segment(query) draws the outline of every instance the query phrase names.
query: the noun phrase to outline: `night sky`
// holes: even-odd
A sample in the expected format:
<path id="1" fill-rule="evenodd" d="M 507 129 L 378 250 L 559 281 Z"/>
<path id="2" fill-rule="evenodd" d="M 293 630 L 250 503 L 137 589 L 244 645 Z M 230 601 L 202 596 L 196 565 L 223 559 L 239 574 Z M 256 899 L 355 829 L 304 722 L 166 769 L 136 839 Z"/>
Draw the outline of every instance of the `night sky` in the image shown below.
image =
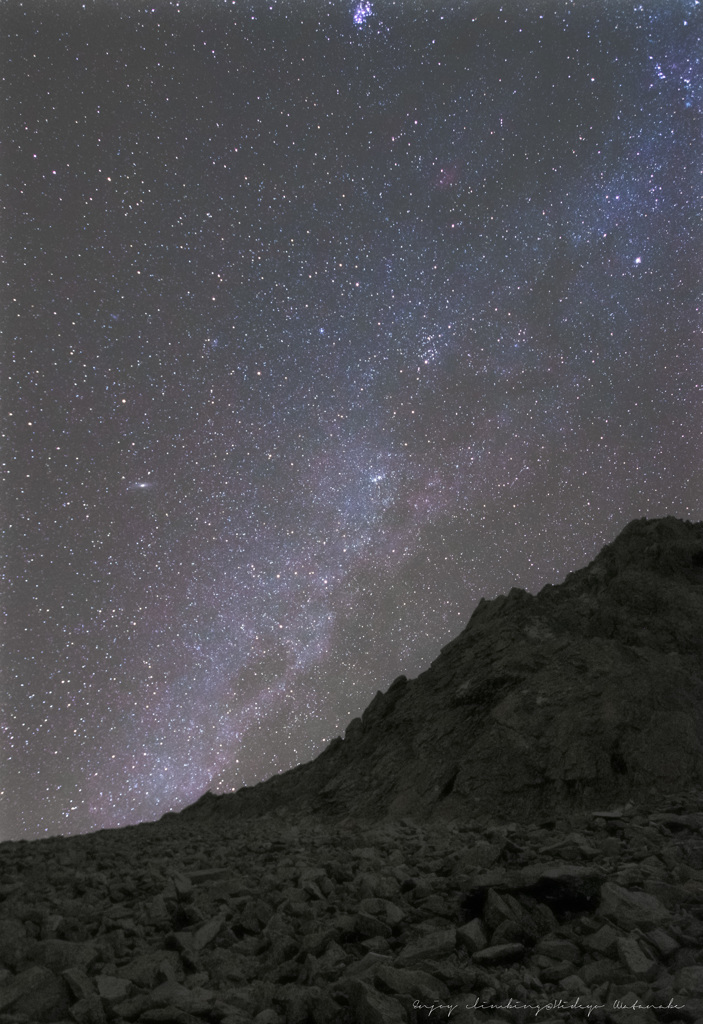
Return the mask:
<path id="1" fill-rule="evenodd" d="M 644 2 L 468 0 L 462 3 L 389 2 L 18 2 L 3 3 L 4 228 L 8 256 L 3 381 L 5 562 L 0 839 L 69 834 L 151 820 L 202 795 L 249 785 L 315 756 L 399 673 L 418 674 L 463 627 L 480 597 L 562 581 L 637 516 L 703 518 L 701 378 L 703 7 L 698 0 Z"/>

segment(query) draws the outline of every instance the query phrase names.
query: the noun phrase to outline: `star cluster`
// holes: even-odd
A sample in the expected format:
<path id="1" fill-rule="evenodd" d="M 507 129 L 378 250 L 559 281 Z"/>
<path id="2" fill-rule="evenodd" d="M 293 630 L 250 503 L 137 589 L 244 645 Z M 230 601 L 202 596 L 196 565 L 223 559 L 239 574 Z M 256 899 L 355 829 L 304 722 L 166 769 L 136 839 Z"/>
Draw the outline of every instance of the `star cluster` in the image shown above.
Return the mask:
<path id="1" fill-rule="evenodd" d="M 697 0 L 416 3 L 285 2 L 13 3 L 3 12 L 6 233 L 9 241 L 3 419 L 6 565 L 2 727 L 2 839 L 82 832 L 152 819 L 195 800 L 207 787 L 225 792 L 314 757 L 396 674 L 420 672 L 464 625 L 479 597 L 560 581 L 638 515 L 703 518 L 701 367 L 702 9 Z"/>

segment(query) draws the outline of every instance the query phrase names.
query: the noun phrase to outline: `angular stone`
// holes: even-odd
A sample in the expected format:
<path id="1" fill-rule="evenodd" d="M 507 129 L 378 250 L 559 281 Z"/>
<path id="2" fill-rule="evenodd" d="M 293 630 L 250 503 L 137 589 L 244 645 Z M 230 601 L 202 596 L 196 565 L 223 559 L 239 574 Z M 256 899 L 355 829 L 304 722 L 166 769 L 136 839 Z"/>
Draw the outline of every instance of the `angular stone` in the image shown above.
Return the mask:
<path id="1" fill-rule="evenodd" d="M 144 907 L 143 918 L 145 923 L 159 929 L 167 928 L 170 924 L 171 918 L 163 894 L 159 894 L 147 902 Z"/>
<path id="2" fill-rule="evenodd" d="M 573 963 L 566 961 L 561 961 L 555 964 L 547 958 L 536 956 L 535 961 L 539 963 L 542 958 L 546 963 L 540 965 L 540 977 L 542 981 L 550 984 L 559 983 L 565 978 L 575 973 Z"/>
<path id="3" fill-rule="evenodd" d="M 267 974 L 267 979 L 278 984 L 282 984 L 300 981 L 303 969 L 297 959 L 289 959 L 279 964 Z"/>
<path id="4" fill-rule="evenodd" d="M 482 965 L 508 962 L 512 962 L 522 958 L 525 952 L 525 946 L 521 943 L 507 943 L 499 945 L 487 947 L 478 951 L 473 954 L 472 959 L 475 963 Z"/>
<path id="5" fill-rule="evenodd" d="M 568 940 L 555 937 L 547 937 L 543 939 L 534 947 L 536 952 L 549 957 L 553 959 L 569 961 L 575 964 L 579 963 L 581 959 L 581 953 L 578 946 L 574 943 Z"/>
<path id="6" fill-rule="evenodd" d="M 558 922 L 552 910 L 544 903 L 522 893 L 517 900 L 522 909 L 522 924 L 525 936 L 533 943 L 543 937 L 553 933 L 558 927 Z"/>
<path id="7" fill-rule="evenodd" d="M 601 890 L 601 902 L 598 908 L 598 917 L 608 918 L 624 930 L 629 931 L 635 928 L 645 928 L 659 925 L 669 920 L 671 915 L 665 906 L 653 895 L 624 888 L 614 883 L 605 883 Z"/>
<path id="8" fill-rule="evenodd" d="M 609 858 L 614 858 L 619 857 L 622 849 L 622 842 L 617 836 L 604 836 L 597 841 L 599 850 L 602 856 Z"/>
<path id="9" fill-rule="evenodd" d="M 316 971 L 326 979 L 339 977 L 348 962 L 350 957 L 340 945 L 333 941 L 327 946 L 323 955 L 316 962 Z"/>
<path id="10" fill-rule="evenodd" d="M 647 943 L 653 946 L 661 957 L 665 959 L 674 954 L 680 948 L 680 944 L 662 928 L 656 928 L 648 931 L 645 936 Z"/>
<path id="11" fill-rule="evenodd" d="M 606 954 L 614 949 L 618 937 L 618 933 L 610 924 L 605 924 L 597 931 L 591 935 L 585 937 L 581 940 L 584 947 L 594 952 Z"/>
<path id="12" fill-rule="evenodd" d="M 192 947 L 197 951 L 204 949 L 218 935 L 224 924 L 224 917 L 218 916 L 208 921 L 199 928 L 192 936 Z"/>
<path id="13" fill-rule="evenodd" d="M 109 1007 L 110 1016 L 114 1015 L 119 1019 L 123 1019 L 129 1021 L 137 1020 L 142 1014 L 151 1008 L 151 1003 L 149 997 L 146 993 L 141 992 Z"/>
<path id="14" fill-rule="evenodd" d="M 254 1019 L 255 1024 L 282 1024 L 283 1019 L 281 1015 L 271 1008 L 267 1008 L 257 1014 Z"/>
<path id="15" fill-rule="evenodd" d="M 235 1009 L 252 1017 L 262 1008 L 272 1003 L 274 995 L 278 998 L 279 993 L 275 986 L 268 982 L 259 981 L 254 985 L 238 985 L 234 988 L 223 987 L 213 1002 L 212 1016 L 218 1013 L 225 1004 L 228 1009 Z"/>
<path id="16" fill-rule="evenodd" d="M 360 946 L 365 950 L 377 952 L 383 954 L 389 953 L 391 948 L 387 939 L 381 936 L 375 936 L 361 941 Z"/>
<path id="17" fill-rule="evenodd" d="M 307 878 L 301 881 L 301 886 L 302 890 L 314 899 L 319 900 L 323 900 L 325 899 L 324 895 L 316 882 L 311 878 Z"/>
<path id="18" fill-rule="evenodd" d="M 516 918 L 513 910 L 502 897 L 491 888 L 488 891 L 483 913 L 483 919 L 488 929 L 492 932 L 501 924 L 507 920 L 515 921 Z"/>
<path id="19" fill-rule="evenodd" d="M 311 1005 L 310 1014 L 313 1024 L 338 1024 L 343 1017 L 343 1007 L 332 996 L 328 991 L 322 991 L 319 996 L 315 994 L 311 1000 Z"/>
<path id="20" fill-rule="evenodd" d="M 176 894 L 180 898 L 186 898 L 192 895 L 193 891 L 193 884 L 191 879 L 183 875 L 176 873 L 172 879 Z"/>
<path id="21" fill-rule="evenodd" d="M 488 943 L 484 927 L 480 918 L 474 918 L 470 921 L 456 930 L 456 934 L 457 944 L 472 953 L 485 948 Z"/>
<path id="22" fill-rule="evenodd" d="M 385 874 L 375 873 L 363 873 L 358 876 L 359 886 L 358 898 L 379 898 L 392 900 L 398 892 L 398 884 L 395 878 Z M 432 890 L 432 884 L 428 881 L 426 886 L 421 887 L 424 895 L 429 895 Z"/>
<path id="23" fill-rule="evenodd" d="M 391 901 L 375 897 L 371 897 L 360 900 L 358 906 L 358 911 L 365 914 L 377 917 L 389 926 L 393 927 L 401 923 L 405 917 L 405 913 Z"/>
<path id="24" fill-rule="evenodd" d="M 157 949 L 144 952 L 133 960 L 119 968 L 118 975 L 129 979 L 138 985 L 152 989 L 158 984 L 168 980 L 182 981 L 184 973 L 181 959 L 177 952 Z"/>
<path id="25" fill-rule="evenodd" d="M 354 920 L 354 930 L 363 938 L 369 938 L 377 936 L 388 938 L 392 933 L 392 928 L 380 919 L 369 914 L 357 913 Z"/>
<path id="26" fill-rule="evenodd" d="M 432 932 L 420 939 L 411 942 L 401 950 L 396 959 L 396 963 L 400 967 L 422 960 L 428 960 L 443 959 L 455 950 L 456 944 L 456 929 L 451 928 Z"/>
<path id="27" fill-rule="evenodd" d="M 525 937 L 525 929 L 522 924 L 512 919 L 506 919 L 493 930 L 490 937 L 490 945 L 496 945 L 522 941 Z"/>
<path id="28" fill-rule="evenodd" d="M 674 885 L 669 882 L 659 879 L 646 879 L 642 884 L 644 891 L 654 896 L 671 911 L 674 911 L 687 902 L 691 895 L 687 887 L 682 885 Z"/>
<path id="29" fill-rule="evenodd" d="M 634 980 L 652 981 L 658 973 L 658 965 L 644 953 L 635 939 L 628 937 L 618 937 L 617 942 L 617 948 L 620 961 Z"/>
<path id="30" fill-rule="evenodd" d="M 337 926 L 332 926 L 320 931 L 315 931 L 304 936 L 300 944 L 301 948 L 306 952 L 319 957 L 329 945 L 334 942 L 339 936 L 339 930 Z"/>
<path id="31" fill-rule="evenodd" d="M 95 992 L 93 994 L 80 999 L 71 1005 L 69 1012 L 76 1024 L 107 1024 L 107 1020 L 101 999 Z"/>
<path id="32" fill-rule="evenodd" d="M 179 931 L 175 932 L 169 932 L 164 938 L 164 945 L 167 950 L 175 950 L 183 954 L 188 954 L 194 952 L 193 941 L 193 933 L 186 931 Z"/>
<path id="33" fill-rule="evenodd" d="M 592 989 L 597 986 L 601 985 L 605 982 L 614 982 L 621 972 L 620 965 L 609 959 L 599 959 L 585 964 L 577 971 L 578 975 L 584 982 L 588 986 Z"/>
<path id="34" fill-rule="evenodd" d="M 577 974 L 571 974 L 563 978 L 560 983 L 560 988 L 570 996 L 583 996 L 588 997 L 590 993 L 588 988 L 581 977 Z"/>
<path id="35" fill-rule="evenodd" d="M 95 983 L 99 996 L 108 1004 L 114 1004 L 122 1001 L 126 999 L 131 995 L 133 988 L 133 983 L 127 978 L 120 978 L 115 976 L 102 974 L 95 977 Z"/>
<path id="36" fill-rule="evenodd" d="M 703 966 L 697 965 L 685 966 L 676 973 L 676 982 L 677 990 L 684 994 L 690 994 L 696 996 L 703 997 Z"/>
<path id="37" fill-rule="evenodd" d="M 491 888 L 497 889 L 507 884 L 509 880 L 509 875 L 505 868 L 499 867 L 494 867 L 473 878 L 469 893 L 484 894 Z M 520 880 L 518 875 L 518 882 Z"/>
<path id="38" fill-rule="evenodd" d="M 87 999 L 95 994 L 95 986 L 91 978 L 81 968 L 68 968 L 62 972 L 62 977 L 67 983 L 71 991 L 76 999 Z"/>
<path id="39" fill-rule="evenodd" d="M 345 977 L 351 977 L 364 974 L 368 972 L 373 973 L 378 967 L 391 964 L 391 960 L 390 956 L 377 953 L 372 951 L 365 954 L 360 961 L 355 961 L 348 965 L 345 971 Z"/>
<path id="40" fill-rule="evenodd" d="M 570 860 L 576 860 L 580 859 L 589 860 L 597 856 L 599 852 L 598 848 L 592 847 L 581 833 L 572 833 L 564 838 L 560 839 L 555 843 L 542 847 L 538 851 L 538 855 L 557 854 L 563 858 Z"/>
<path id="41" fill-rule="evenodd" d="M 436 893 L 426 899 L 417 902 L 417 908 L 426 917 L 445 918 L 448 922 L 453 919 L 454 915 L 455 907 L 452 901 Z"/>
<path id="42" fill-rule="evenodd" d="M 286 1024 L 307 1024 L 310 1014 L 311 1005 L 314 999 L 319 996 L 321 990 L 310 987 L 304 988 L 291 985 L 287 990 L 285 999 L 286 1009 Z"/>
<path id="43" fill-rule="evenodd" d="M 698 957 L 696 951 L 689 947 L 683 947 L 676 951 L 671 957 L 667 966 L 669 970 L 675 973 L 685 967 L 694 966 L 698 964 Z"/>
<path id="44" fill-rule="evenodd" d="M 195 1015 L 208 1012 L 215 997 L 215 993 L 209 990 L 198 988 L 189 988 L 174 981 L 166 981 L 150 992 L 149 997 L 153 1006 L 174 1006 L 179 1009 Z"/>
<path id="45" fill-rule="evenodd" d="M 98 960 L 100 955 L 100 949 L 93 943 L 77 943 L 56 939 L 49 939 L 37 943 L 32 946 L 32 960 L 36 963 L 46 967 L 55 972 L 59 973 L 71 967 L 76 967 L 85 970 Z"/>

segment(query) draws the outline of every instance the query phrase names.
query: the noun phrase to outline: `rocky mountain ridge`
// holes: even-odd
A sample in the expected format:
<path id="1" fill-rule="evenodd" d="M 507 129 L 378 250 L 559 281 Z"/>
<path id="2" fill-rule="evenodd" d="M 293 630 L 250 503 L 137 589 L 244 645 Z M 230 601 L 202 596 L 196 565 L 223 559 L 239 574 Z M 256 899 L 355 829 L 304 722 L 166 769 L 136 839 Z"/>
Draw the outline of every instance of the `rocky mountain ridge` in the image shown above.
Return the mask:
<path id="1" fill-rule="evenodd" d="M 703 783 L 703 525 L 670 518 L 634 521 L 586 567 L 570 574 L 562 584 L 545 586 L 536 597 L 516 588 L 492 601 L 481 600 L 465 629 L 416 680 L 399 677 L 385 693 L 379 692 L 361 716 L 315 760 L 251 788 L 218 797 L 209 792 L 182 814 L 194 818 L 320 815 L 325 818 L 392 819 L 409 815 L 424 819 L 507 816 L 511 820 L 529 820 L 568 808 L 592 808 L 630 799 L 647 799 Z"/>

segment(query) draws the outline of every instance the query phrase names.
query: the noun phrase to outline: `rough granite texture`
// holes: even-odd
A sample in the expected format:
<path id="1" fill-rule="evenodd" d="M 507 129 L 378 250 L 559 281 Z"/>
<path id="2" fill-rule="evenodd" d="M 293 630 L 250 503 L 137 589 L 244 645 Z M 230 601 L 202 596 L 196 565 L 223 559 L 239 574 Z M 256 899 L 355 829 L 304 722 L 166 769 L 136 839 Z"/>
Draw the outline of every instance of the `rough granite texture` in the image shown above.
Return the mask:
<path id="1" fill-rule="evenodd" d="M 667 520 L 633 522 L 590 566 L 534 597 L 518 591 L 479 606 L 466 629 L 416 681 L 398 680 L 317 760 L 237 795 L 206 796 L 184 812 L 151 824 L 75 837 L 0 844 L 0 1024 L 387 1024 L 592 1021 L 602 1024 L 703 1024 L 703 810 L 702 763 L 703 525 Z"/>

